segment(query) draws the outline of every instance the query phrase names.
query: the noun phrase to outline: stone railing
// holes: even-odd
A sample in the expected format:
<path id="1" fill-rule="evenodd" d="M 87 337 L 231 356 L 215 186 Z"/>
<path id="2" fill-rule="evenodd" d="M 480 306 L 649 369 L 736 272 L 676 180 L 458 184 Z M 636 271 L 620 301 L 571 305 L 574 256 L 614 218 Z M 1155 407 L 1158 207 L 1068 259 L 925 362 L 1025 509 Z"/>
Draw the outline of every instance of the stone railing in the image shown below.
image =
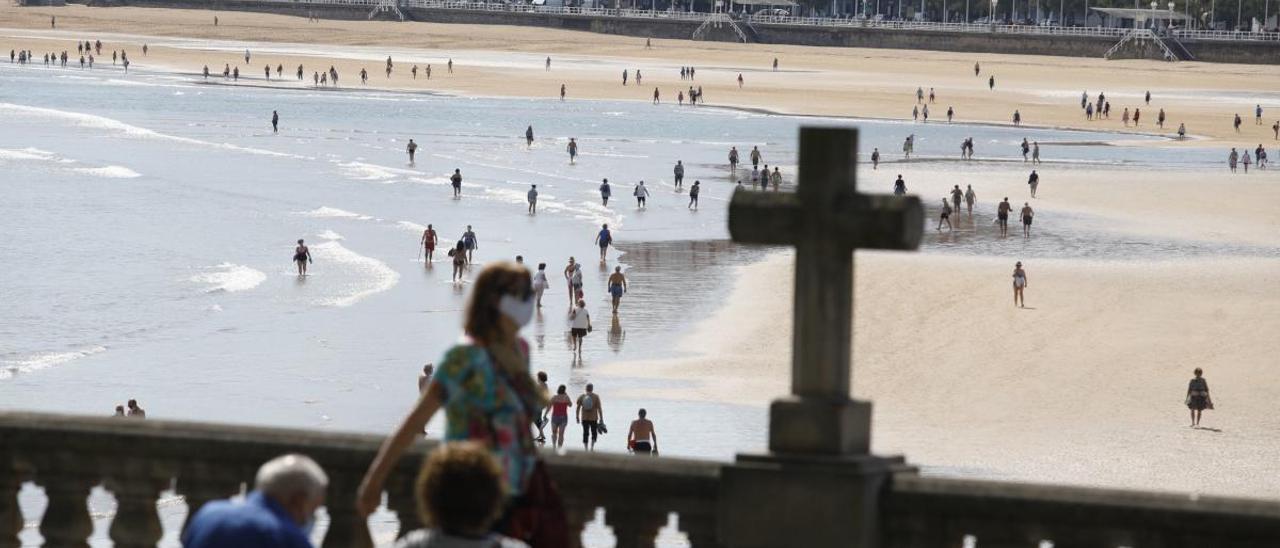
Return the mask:
<path id="1" fill-rule="evenodd" d="M 323 547 L 366 547 L 372 545 L 367 521 L 356 517 L 353 505 L 356 487 L 382 438 L 377 436 L 223 425 L 0 412 L 0 548 L 18 547 L 24 519 L 16 494 L 28 480 L 44 487 L 49 504 L 38 526 L 47 547 L 83 547 L 94 526 L 86 502 L 91 488 L 100 485 L 115 495 L 118 505 L 108 533 L 116 547 L 154 547 L 164 534 L 155 503 L 163 490 L 175 489 L 192 511 L 207 501 L 240 493 L 263 461 L 287 452 L 300 452 L 315 458 L 331 476 L 326 510 L 330 518 Z M 891 548 L 996 547 L 1036 547 L 1049 540 L 1056 547 L 1134 548 L 1196 546 L 1229 548 L 1280 547 L 1280 503 L 1206 497 L 923 477 L 898 464 L 878 496 L 878 545 Z M 806 540 L 821 535 L 774 520 L 768 523 L 718 523 L 728 508 L 738 503 L 765 511 L 783 508 L 794 497 L 805 497 L 804 489 L 787 489 L 766 500 L 725 500 L 722 475 L 736 464 L 599 454 L 548 455 L 549 468 L 562 490 L 573 528 L 580 531 L 602 507 L 618 548 L 651 547 L 672 513 L 679 515 L 679 527 L 693 547 L 720 546 L 723 530 L 781 529 L 794 536 L 796 546 L 819 546 Z M 390 477 L 387 505 L 399 518 L 399 532 L 419 527 L 411 488 L 421 457 L 435 445 L 424 441 L 414 446 Z"/>
<path id="2" fill-rule="evenodd" d="M 24 482 L 31 481 L 44 488 L 49 503 L 38 527 L 47 547 L 83 547 L 94 526 L 86 501 L 92 487 L 101 486 L 115 496 L 118 505 L 108 533 L 116 547 L 154 547 L 164 534 L 156 504 L 161 492 L 172 489 L 184 497 L 191 516 L 204 502 L 241 493 L 244 484 L 251 487 L 256 470 L 264 461 L 292 451 L 312 456 L 331 477 L 326 503 L 329 522 L 322 546 L 329 548 L 367 547 L 372 544 L 367 520 L 356 518 L 354 503 L 357 486 L 383 438 L 378 436 L 228 425 L 0 412 L 0 548 L 21 547 L 18 536 L 25 522 L 16 496 Z M 618 455 L 572 453 L 548 458 L 550 472 L 561 486 L 572 527 L 579 531 L 595 518 L 597 508 L 605 508 L 605 524 L 612 529 L 618 548 L 650 546 L 672 512 L 679 514 L 679 526 L 695 546 L 713 546 L 719 463 L 670 459 L 642 459 Z M 415 445 L 388 479 L 387 507 L 398 516 L 400 533 L 420 527 L 412 488 L 422 457 L 435 443 L 424 441 Z"/>

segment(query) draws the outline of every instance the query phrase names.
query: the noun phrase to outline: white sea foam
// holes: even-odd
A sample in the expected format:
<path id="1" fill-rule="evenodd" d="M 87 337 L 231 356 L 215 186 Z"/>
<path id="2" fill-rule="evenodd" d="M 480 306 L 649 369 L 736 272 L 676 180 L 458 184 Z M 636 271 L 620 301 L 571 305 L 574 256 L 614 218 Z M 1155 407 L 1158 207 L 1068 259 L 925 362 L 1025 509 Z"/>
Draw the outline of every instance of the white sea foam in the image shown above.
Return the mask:
<path id="1" fill-rule="evenodd" d="M 425 231 L 427 227 L 424 225 L 409 221 L 400 221 L 396 223 L 397 228 L 398 227 L 414 233 L 421 233 Z"/>
<path id="2" fill-rule="evenodd" d="M 247 266 L 224 262 L 191 277 L 189 281 L 208 285 L 206 292 L 238 292 L 250 290 L 256 287 L 266 280 L 266 274 L 260 271 Z"/>
<path id="3" fill-rule="evenodd" d="M 0 360 L 0 380 L 11 378 L 20 374 L 29 373 L 56 366 L 81 358 L 106 351 L 106 347 L 96 346 L 82 350 L 62 352 L 53 352 L 37 354 L 22 359 L 10 360 Z"/>
<path id="4" fill-rule="evenodd" d="M 320 238 L 325 240 L 336 241 L 343 240 L 344 236 L 331 230 L 326 229 L 322 232 L 316 235 Z"/>
<path id="5" fill-rule="evenodd" d="M 29 147 L 21 149 L 0 149 L 0 160 L 24 160 L 35 161 L 52 160 L 56 157 L 55 153 L 34 148 Z"/>
<path id="6" fill-rule="evenodd" d="M 219 148 L 252 154 L 303 159 L 315 159 L 308 157 L 236 145 L 229 143 L 215 143 L 186 137 L 174 136 L 160 133 L 153 130 L 129 124 L 122 121 L 97 115 L 10 103 L 0 103 L 0 114 L 15 116 L 40 117 L 57 120 L 84 128 L 122 134 L 132 138 L 166 140 L 200 146 Z"/>
<path id="7" fill-rule="evenodd" d="M 355 279 L 343 283 L 339 294 L 322 298 L 318 303 L 325 306 L 349 307 L 370 296 L 390 289 L 396 285 L 400 278 L 399 273 L 380 260 L 359 254 L 345 247 L 336 241 L 328 241 L 312 247 L 311 252 L 316 261 L 321 264 L 332 264 L 343 270 L 351 270 L 355 272 Z"/>
<path id="8" fill-rule="evenodd" d="M 304 212 L 297 212 L 296 214 L 308 217 L 317 218 L 333 218 L 363 220 L 372 220 L 373 217 L 327 206 L 323 206 L 316 209 Z"/>
<path id="9" fill-rule="evenodd" d="M 338 165 L 347 176 L 357 180 L 376 181 L 384 181 L 395 178 L 398 172 L 405 171 L 378 165 L 361 162 L 338 163 Z M 412 171 L 408 171 L 408 173 L 417 173 Z"/>
<path id="10" fill-rule="evenodd" d="M 73 168 L 72 171 L 83 174 L 88 175 L 106 178 L 136 178 L 142 175 L 127 167 L 115 165 L 92 168 Z"/>

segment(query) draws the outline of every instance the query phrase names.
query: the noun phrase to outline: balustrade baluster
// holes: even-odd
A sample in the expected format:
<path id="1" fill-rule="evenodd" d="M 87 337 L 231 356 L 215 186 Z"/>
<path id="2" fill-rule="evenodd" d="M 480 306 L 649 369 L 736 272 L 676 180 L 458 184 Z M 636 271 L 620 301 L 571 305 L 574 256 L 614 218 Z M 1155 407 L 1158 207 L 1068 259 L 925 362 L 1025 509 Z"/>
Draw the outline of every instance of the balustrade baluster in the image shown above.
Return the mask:
<path id="1" fill-rule="evenodd" d="M 21 546 L 18 535 L 25 525 L 18 501 L 18 493 L 21 489 L 24 480 L 23 475 L 11 467 L 7 466 L 0 469 L 0 497 L 0 548 L 17 548 Z"/>
<path id="2" fill-rule="evenodd" d="M 611 507 L 606 509 L 606 522 L 613 530 L 616 540 L 615 548 L 653 548 L 659 530 L 668 523 L 669 514 L 638 508 L 621 508 Z"/>
<path id="3" fill-rule="evenodd" d="M 357 489 L 362 476 L 361 471 L 347 470 L 343 471 L 330 471 L 330 483 L 325 503 L 330 519 L 329 527 L 324 539 L 323 548 L 373 548 L 372 540 L 369 532 L 367 519 L 359 516 L 355 504 Z"/>
<path id="4" fill-rule="evenodd" d="M 47 493 L 48 504 L 39 529 L 45 540 L 44 548 L 88 548 L 87 538 L 92 534 L 93 526 L 87 503 L 87 499 L 90 489 L 98 480 L 80 475 L 54 475 L 38 480 Z"/>
<path id="5" fill-rule="evenodd" d="M 679 518 L 679 528 L 687 537 L 692 548 L 713 548 L 717 546 L 715 529 L 716 525 L 713 516 L 697 516 L 681 514 Z"/>
<path id="6" fill-rule="evenodd" d="M 566 491 L 564 503 L 566 511 L 571 543 L 570 548 L 581 548 L 582 544 L 582 535 L 588 522 L 594 520 L 598 506 L 590 504 L 583 504 L 570 497 Z"/>
<path id="7" fill-rule="evenodd" d="M 110 536 L 116 548 L 154 548 L 163 535 L 163 528 L 157 511 L 156 502 L 160 492 L 168 487 L 169 481 L 146 478 L 126 478 L 108 482 L 107 488 L 114 494 L 117 501 L 117 511 L 109 531 Z"/>

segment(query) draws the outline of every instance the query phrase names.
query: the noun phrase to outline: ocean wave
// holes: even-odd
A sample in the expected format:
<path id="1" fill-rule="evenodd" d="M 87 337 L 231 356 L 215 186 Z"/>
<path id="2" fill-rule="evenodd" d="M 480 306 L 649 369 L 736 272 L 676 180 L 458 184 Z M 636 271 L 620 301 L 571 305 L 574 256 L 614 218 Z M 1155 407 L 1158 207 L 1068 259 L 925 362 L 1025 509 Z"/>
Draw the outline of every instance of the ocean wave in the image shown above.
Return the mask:
<path id="1" fill-rule="evenodd" d="M 250 290 L 261 284 L 267 277 L 265 273 L 247 266 L 224 262 L 201 273 L 195 275 L 190 278 L 191 282 L 209 285 L 205 292 L 213 293 L 218 292 L 238 292 Z"/>
<path id="2" fill-rule="evenodd" d="M 317 237 L 326 240 L 336 241 L 346 239 L 342 235 L 331 230 L 327 229 L 317 234 Z"/>
<path id="3" fill-rule="evenodd" d="M 94 176 L 106 178 L 136 178 L 142 175 L 127 167 L 115 165 L 109 165 L 109 166 L 93 168 L 72 168 L 73 172 Z"/>
<path id="4" fill-rule="evenodd" d="M 53 352 L 37 354 L 22 359 L 10 360 L 0 360 L 0 380 L 14 377 L 20 374 L 30 373 L 62 364 L 81 358 L 107 351 L 105 347 L 95 346 L 84 350 L 61 352 Z"/>
<path id="5" fill-rule="evenodd" d="M 0 160 L 28 160 L 37 161 L 52 160 L 56 158 L 56 153 L 35 148 L 28 147 L 21 149 L 0 149 Z"/>
<path id="6" fill-rule="evenodd" d="M 418 174 L 418 172 L 410 170 L 402 170 L 379 165 L 361 162 L 347 162 L 337 164 L 347 176 L 357 180 L 374 181 L 383 181 L 395 178 L 400 174 Z"/>
<path id="7" fill-rule="evenodd" d="M 92 114 L 0 102 L 0 113 L 40 117 L 59 120 L 82 128 L 119 133 L 132 138 L 165 140 L 199 146 L 218 148 L 251 154 L 311 160 L 315 158 L 241 146 L 229 143 L 215 143 L 192 138 L 169 135 L 114 119 Z"/>
<path id="8" fill-rule="evenodd" d="M 323 206 L 309 211 L 295 213 L 298 215 L 315 218 L 334 218 L 364 220 L 372 220 L 373 217 L 327 206 Z"/>
<path id="9" fill-rule="evenodd" d="M 357 279 L 348 281 L 341 286 L 345 294 L 328 296 L 317 301 L 324 306 L 349 307 L 372 295 L 389 290 L 397 284 L 400 278 L 400 274 L 381 260 L 359 254 L 345 247 L 336 241 L 329 241 L 311 247 L 312 255 L 319 264 L 333 264 L 353 270 L 358 274 Z"/>
<path id="10" fill-rule="evenodd" d="M 420 233 L 424 232 L 427 228 L 426 226 L 421 224 L 409 221 L 398 221 L 396 224 L 397 227 L 416 233 Z"/>

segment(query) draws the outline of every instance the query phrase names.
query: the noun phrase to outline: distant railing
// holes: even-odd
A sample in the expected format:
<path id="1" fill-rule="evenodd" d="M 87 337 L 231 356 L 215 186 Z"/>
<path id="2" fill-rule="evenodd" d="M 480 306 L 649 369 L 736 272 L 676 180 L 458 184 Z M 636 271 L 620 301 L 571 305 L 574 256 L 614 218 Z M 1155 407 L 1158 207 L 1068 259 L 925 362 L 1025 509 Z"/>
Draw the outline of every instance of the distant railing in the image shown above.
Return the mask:
<path id="1" fill-rule="evenodd" d="M 94 526 L 85 501 L 92 487 L 100 485 L 115 495 L 117 507 L 108 535 L 119 548 L 154 547 L 164 533 L 156 508 L 158 495 L 171 488 L 184 497 L 190 515 L 207 501 L 239 494 L 261 463 L 283 453 L 300 452 L 317 460 L 330 476 L 326 507 L 329 518 L 323 548 L 368 548 L 371 543 L 367 520 L 358 518 L 354 506 L 356 489 L 382 438 L 378 436 L 243 426 L 0 412 L 0 546 L 22 546 L 17 537 L 25 521 L 16 495 L 27 480 L 43 486 L 49 502 L 38 527 L 47 547 L 83 546 Z M 1219 548 L 1273 548 L 1280 544 L 1280 502 L 924 477 L 904 470 L 893 475 L 882 492 L 872 493 L 866 503 L 879 508 L 881 545 L 887 548 L 935 548 L 964 546 L 966 536 L 975 538 L 978 546 L 1036 546 L 1047 539 L 1056 546 L 1089 548 L 1199 546 Z M 650 548 L 673 512 L 679 516 L 678 525 L 693 547 L 719 546 L 718 521 L 725 506 L 738 503 L 771 508 L 804 493 L 793 488 L 770 500 L 733 501 L 722 498 L 724 472 L 736 465 L 728 463 L 601 454 L 546 455 L 551 475 L 560 486 L 573 530 L 582 531 L 602 507 L 618 548 Z M 400 535 L 419 526 L 412 488 L 421 458 L 436 445 L 422 440 L 403 457 L 388 480 L 387 506 L 398 516 Z M 796 546 L 808 546 L 807 538 L 824 538 L 812 531 L 795 530 Z M 747 524 L 722 523 L 720 529 L 742 530 Z M 831 480 L 838 483 L 839 470 L 833 468 Z M 815 485 L 810 476 L 797 485 Z"/>

